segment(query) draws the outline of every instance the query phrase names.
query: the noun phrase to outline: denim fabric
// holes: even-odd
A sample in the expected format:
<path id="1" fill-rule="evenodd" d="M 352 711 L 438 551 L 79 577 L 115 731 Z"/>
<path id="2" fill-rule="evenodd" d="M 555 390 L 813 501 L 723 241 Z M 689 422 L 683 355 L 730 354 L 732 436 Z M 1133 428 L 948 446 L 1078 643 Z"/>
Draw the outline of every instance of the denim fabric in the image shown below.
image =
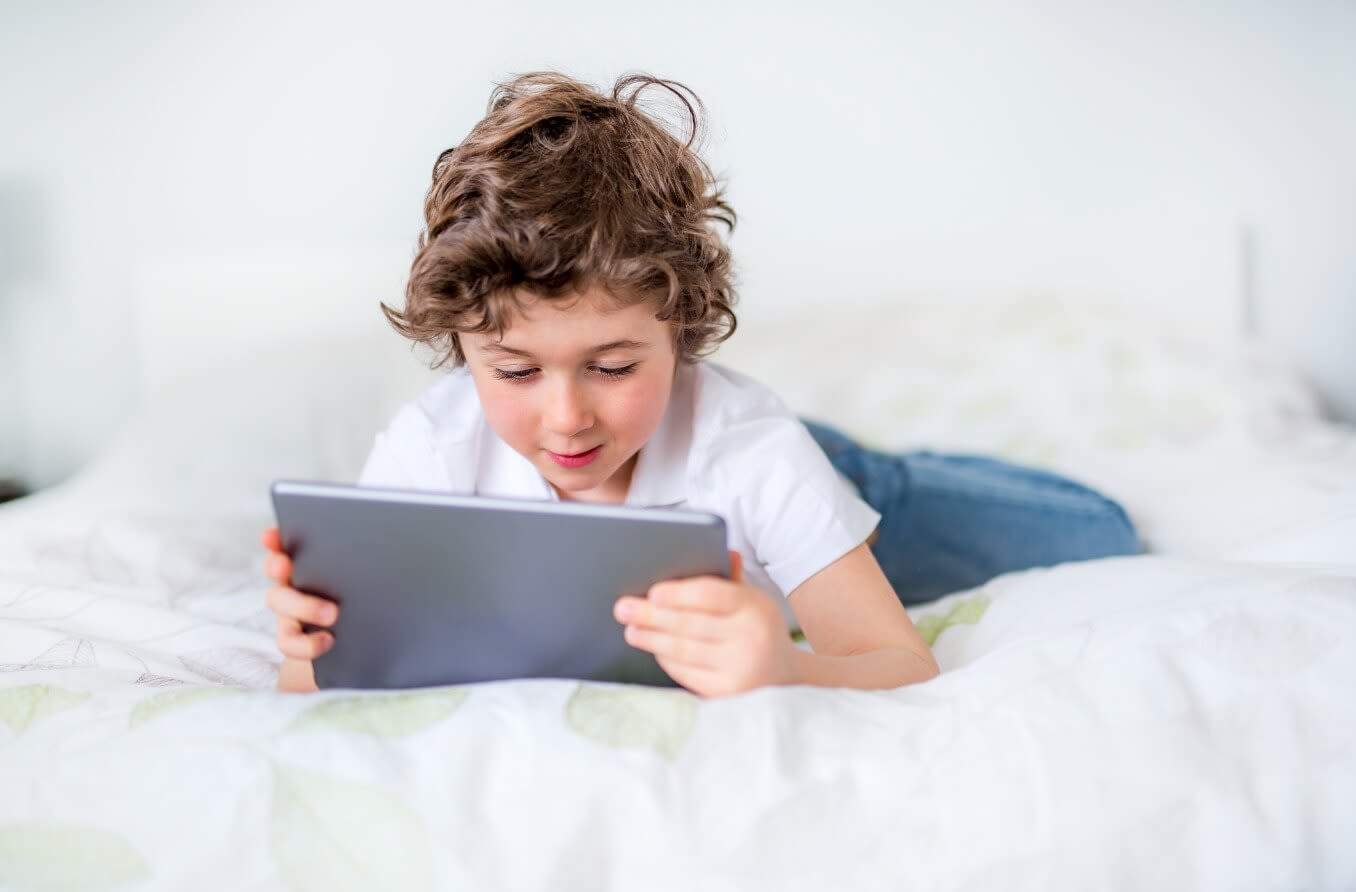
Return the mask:
<path id="1" fill-rule="evenodd" d="M 1005 572 L 1107 556 L 1137 554 L 1142 550 L 1134 528 L 1122 507 L 1094 490 L 1052 473 L 981 456 L 915 451 L 888 453 L 865 448 L 843 433 L 821 424 L 801 419 L 834 466 L 853 482 L 862 498 L 882 516 L 872 552 L 903 603 L 912 605 L 975 586 Z"/>

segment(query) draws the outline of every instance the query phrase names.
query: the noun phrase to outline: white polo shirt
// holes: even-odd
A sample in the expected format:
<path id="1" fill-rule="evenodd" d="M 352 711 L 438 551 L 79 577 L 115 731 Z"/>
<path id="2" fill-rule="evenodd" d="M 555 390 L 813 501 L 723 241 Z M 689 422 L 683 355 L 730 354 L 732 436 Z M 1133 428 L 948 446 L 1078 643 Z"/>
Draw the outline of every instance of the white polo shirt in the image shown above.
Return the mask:
<path id="1" fill-rule="evenodd" d="M 866 540 L 881 518 L 834 468 L 800 421 L 771 390 L 745 375 L 710 361 L 679 364 L 668 408 L 650 440 L 641 448 L 624 505 L 699 509 L 713 512 L 726 520 L 729 548 L 741 552 L 746 580 L 778 597 L 794 591 L 802 582 Z M 358 485 L 433 490 L 477 495 L 558 500 L 557 494 L 532 463 L 505 443 L 486 422 L 470 371 L 463 366 L 446 375 L 397 412 L 387 429 L 378 434 Z"/>

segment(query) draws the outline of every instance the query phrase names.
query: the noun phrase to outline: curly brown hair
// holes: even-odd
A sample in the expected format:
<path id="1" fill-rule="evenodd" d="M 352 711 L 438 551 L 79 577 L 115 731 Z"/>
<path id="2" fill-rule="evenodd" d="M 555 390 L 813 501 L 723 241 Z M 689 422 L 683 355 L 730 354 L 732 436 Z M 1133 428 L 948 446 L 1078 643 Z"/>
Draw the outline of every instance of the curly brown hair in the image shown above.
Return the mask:
<path id="1" fill-rule="evenodd" d="M 681 84 L 638 72 L 620 77 L 609 95 L 556 72 L 533 72 L 495 86 L 486 115 L 461 143 L 439 154 L 424 205 L 426 228 L 420 235 L 401 313 L 382 303 L 382 312 L 399 333 L 440 353 L 432 368 L 465 363 L 458 331 L 503 333 L 521 291 L 543 298 L 559 298 L 599 285 L 622 304 L 654 300 L 657 318 L 673 323 L 675 351 L 681 361 L 695 361 L 732 335 L 737 325 L 730 253 L 714 223 L 732 230 L 736 219 L 709 167 L 696 152 L 704 109 L 696 94 Z M 685 142 L 636 104 L 647 87 L 661 87 L 679 99 L 688 128 Z"/>

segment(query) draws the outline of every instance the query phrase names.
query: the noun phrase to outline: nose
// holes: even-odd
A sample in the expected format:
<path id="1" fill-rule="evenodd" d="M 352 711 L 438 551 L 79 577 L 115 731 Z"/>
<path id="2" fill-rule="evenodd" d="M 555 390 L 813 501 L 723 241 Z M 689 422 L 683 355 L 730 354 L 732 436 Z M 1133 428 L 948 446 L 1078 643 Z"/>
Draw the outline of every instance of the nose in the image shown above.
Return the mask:
<path id="1" fill-rule="evenodd" d="M 577 381 L 570 377 L 564 377 L 557 386 L 548 391 L 546 405 L 543 412 L 543 424 L 553 434 L 563 439 L 567 439 L 585 431 L 593 426 L 594 420 L 587 394 Z"/>

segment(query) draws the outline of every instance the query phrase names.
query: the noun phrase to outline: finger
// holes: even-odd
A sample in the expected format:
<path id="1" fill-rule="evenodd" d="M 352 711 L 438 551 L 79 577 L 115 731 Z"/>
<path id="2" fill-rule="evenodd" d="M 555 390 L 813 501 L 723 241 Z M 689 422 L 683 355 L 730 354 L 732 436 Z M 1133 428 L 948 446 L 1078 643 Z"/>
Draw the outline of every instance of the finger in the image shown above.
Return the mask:
<path id="1" fill-rule="evenodd" d="M 290 619 L 280 619 L 277 636 L 277 647 L 287 657 L 300 660 L 312 660 L 326 652 L 333 646 L 334 636 L 328 632 L 320 632 L 304 633 L 299 623 Z"/>
<path id="2" fill-rule="evenodd" d="M 282 551 L 281 540 L 279 531 L 277 527 L 269 527 L 263 531 L 261 538 L 262 545 L 268 550 L 278 552 Z"/>
<path id="3" fill-rule="evenodd" d="M 628 596 L 618 600 L 614 606 L 614 616 L 618 622 L 705 641 L 721 641 L 730 637 L 724 620 L 718 615 L 703 611 L 657 605 L 645 598 Z"/>
<path id="4" fill-rule="evenodd" d="M 742 580 L 742 555 L 737 551 L 731 550 L 729 551 L 731 566 L 731 580 L 737 582 Z"/>
<path id="5" fill-rule="evenodd" d="M 718 670 L 690 663 L 684 663 L 661 657 L 656 657 L 657 663 L 672 679 L 689 691 L 700 696 L 706 697 L 723 685 L 723 676 Z"/>
<path id="6" fill-rule="evenodd" d="M 720 577 L 692 577 L 685 579 L 664 581 L 651 586 L 647 593 L 649 602 L 667 607 L 704 611 L 717 614 L 731 614 L 741 606 L 742 600 L 740 587 Z"/>
<path id="7" fill-rule="evenodd" d="M 338 618 L 338 605 L 327 599 L 316 596 L 305 594 L 287 586 L 274 586 L 267 591 L 266 603 L 270 610 L 281 617 L 321 626 L 331 626 Z"/>
<path id="8" fill-rule="evenodd" d="M 292 619 L 280 617 L 278 623 L 276 642 L 278 649 L 287 657 L 294 659 L 310 659 L 309 652 L 310 648 L 305 639 L 300 623 Z"/>
<path id="9" fill-rule="evenodd" d="M 651 653 L 658 657 L 708 668 L 715 668 L 718 660 L 718 652 L 712 643 L 629 625 L 624 630 L 624 639 L 634 647 Z"/>
<path id="10" fill-rule="evenodd" d="M 662 668 L 676 681 L 690 692 L 704 699 L 715 699 L 730 696 L 741 692 L 740 688 L 731 685 L 727 677 L 720 670 L 655 658 Z"/>
<path id="11" fill-rule="evenodd" d="M 280 553 L 272 553 L 265 558 L 264 565 L 265 575 L 285 585 L 290 581 L 292 566 L 290 557 Z"/>

